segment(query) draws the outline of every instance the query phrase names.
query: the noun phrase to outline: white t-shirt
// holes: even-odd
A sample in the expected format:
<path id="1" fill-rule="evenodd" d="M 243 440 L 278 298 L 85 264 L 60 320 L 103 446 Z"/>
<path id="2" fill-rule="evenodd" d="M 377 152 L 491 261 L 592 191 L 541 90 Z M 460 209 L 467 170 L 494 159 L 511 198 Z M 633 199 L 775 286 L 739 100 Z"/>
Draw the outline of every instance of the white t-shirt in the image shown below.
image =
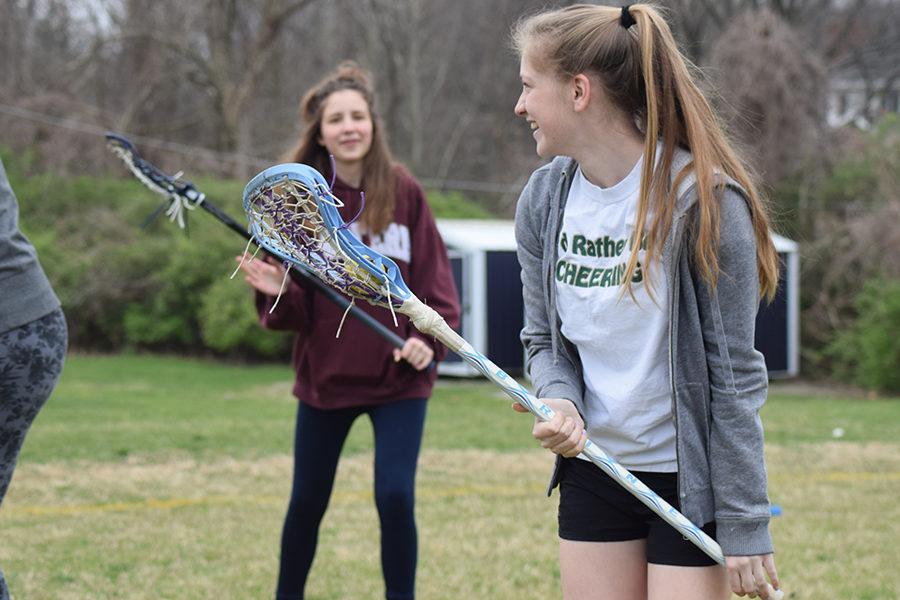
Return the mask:
<path id="1" fill-rule="evenodd" d="M 641 159 L 624 179 L 608 189 L 592 185 L 577 169 L 568 195 L 558 245 L 559 256 L 555 269 L 557 308 L 562 324 L 562 332 L 577 348 L 582 362 L 586 389 L 584 401 L 587 435 L 629 470 L 660 472 L 677 472 L 674 426 L 668 362 L 668 283 L 660 264 L 654 264 L 649 270 L 644 267 L 644 249 L 639 251 L 639 269 L 635 273 L 632 289 L 635 299 L 623 292 L 624 274 L 629 258 L 640 185 Z M 647 277 L 651 278 L 652 300 L 647 291 Z"/>

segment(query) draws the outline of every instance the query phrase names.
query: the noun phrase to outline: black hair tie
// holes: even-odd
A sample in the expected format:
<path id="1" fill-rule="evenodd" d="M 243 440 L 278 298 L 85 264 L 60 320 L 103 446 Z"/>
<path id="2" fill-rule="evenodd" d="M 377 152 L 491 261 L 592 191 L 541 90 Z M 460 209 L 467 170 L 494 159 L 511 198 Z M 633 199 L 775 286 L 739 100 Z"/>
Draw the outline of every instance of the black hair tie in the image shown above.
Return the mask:
<path id="1" fill-rule="evenodd" d="M 620 20 L 620 24 L 626 29 L 630 28 L 631 26 L 636 24 L 635 20 L 629 11 L 630 5 L 626 5 L 622 7 Z"/>

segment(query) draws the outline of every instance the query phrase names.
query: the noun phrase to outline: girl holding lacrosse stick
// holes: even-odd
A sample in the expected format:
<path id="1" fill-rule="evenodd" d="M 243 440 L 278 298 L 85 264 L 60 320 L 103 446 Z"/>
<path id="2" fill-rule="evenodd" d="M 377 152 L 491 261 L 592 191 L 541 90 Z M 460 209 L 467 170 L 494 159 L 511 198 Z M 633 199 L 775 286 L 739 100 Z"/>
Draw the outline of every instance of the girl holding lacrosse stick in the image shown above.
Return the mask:
<path id="1" fill-rule="evenodd" d="M 67 325 L 59 303 L 38 261 L 34 248 L 18 229 L 18 203 L 0 161 L 0 505 L 8 488 L 26 433 L 55 386 L 62 370 L 67 344 Z M 0 570 L 0 600 L 9 600 L 9 593 L 3 575 Z"/>
<path id="2" fill-rule="evenodd" d="M 731 148 L 660 13 L 648 4 L 621 7 L 579 5 L 526 17 L 513 30 L 523 88 L 514 110 L 531 125 L 538 155 L 553 161 L 534 172 L 521 196 L 515 217 L 527 321 L 522 333 L 536 394 L 556 412 L 555 419 L 534 425 L 534 436 L 559 456 L 551 487 L 560 486 L 559 522 L 561 579 L 565 598 L 615 600 L 748 597 L 776 598 L 778 583 L 768 525 L 770 513 L 759 410 L 767 396 L 767 371 L 762 355 L 754 349 L 755 316 L 761 296 L 773 297 L 777 286 L 777 257 L 770 236 L 766 209 L 747 170 Z M 718 565 L 579 454 L 589 436 L 630 471 L 720 542 L 726 566 Z"/>
<path id="3" fill-rule="evenodd" d="M 414 518 L 414 479 L 428 399 L 437 374 L 430 363 L 443 357 L 446 350 L 432 339 L 419 333 L 404 315 L 397 315 L 398 332 L 406 341 L 402 349 L 394 349 L 356 320 L 346 320 L 335 304 L 291 281 L 282 291 L 285 271 L 279 263 L 239 258 L 247 281 L 257 290 L 257 306 L 264 327 L 297 331 L 293 357 L 296 374 L 294 393 L 300 400 L 297 416 L 293 488 L 283 531 L 277 598 L 301 598 L 315 551 L 319 525 L 327 506 L 341 448 L 355 418 L 366 413 L 373 423 L 375 443 L 375 498 L 381 526 L 381 556 L 387 599 L 413 599 L 418 540 Z M 393 162 L 375 108 L 375 97 L 367 75 L 352 63 L 344 63 L 305 94 L 300 106 L 305 129 L 288 160 L 313 166 L 333 180 L 332 193 L 342 202 L 341 215 L 369 246 L 395 260 L 405 279 L 420 289 L 429 304 L 453 326 L 458 325 L 459 305 L 447 253 L 420 186 L 405 169 Z M 366 305 L 364 310 L 390 327 L 395 327 L 390 311 Z"/>

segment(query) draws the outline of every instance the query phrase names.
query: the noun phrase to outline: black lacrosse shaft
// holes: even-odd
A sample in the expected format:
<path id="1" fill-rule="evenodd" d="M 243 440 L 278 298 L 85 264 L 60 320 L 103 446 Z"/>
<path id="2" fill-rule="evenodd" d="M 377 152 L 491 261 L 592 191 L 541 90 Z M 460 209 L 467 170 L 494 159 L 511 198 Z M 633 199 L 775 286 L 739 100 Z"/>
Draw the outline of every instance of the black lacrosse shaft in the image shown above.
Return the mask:
<path id="1" fill-rule="evenodd" d="M 296 282 L 304 287 L 311 285 L 343 309 L 348 311 L 356 318 L 393 346 L 401 350 L 405 344 L 405 341 L 367 313 L 361 310 L 344 297 L 315 277 L 306 273 L 301 269 L 292 269 L 288 272 Z M 181 185 L 173 178 L 166 175 L 139 156 L 133 144 L 127 138 L 111 132 L 106 132 L 106 139 L 113 141 L 131 154 L 130 166 L 135 167 L 157 187 L 179 196 L 179 200 L 185 197 L 192 199 L 202 195 L 189 183 Z M 256 242 L 245 228 L 224 212 L 204 198 L 200 203 L 203 208 L 223 223 L 246 239 Z M 146 221 L 145 225 L 152 221 L 160 211 L 162 206 Z M 436 362 L 432 361 L 427 368 L 429 372 L 436 367 Z M 192 191 L 193 195 L 188 195 L 187 191 Z"/>
<path id="2" fill-rule="evenodd" d="M 345 310 L 350 306 L 350 313 L 397 349 L 402 349 L 405 343 L 403 339 L 388 329 L 380 322 L 369 314 L 358 308 L 343 296 L 317 278 L 306 273 L 300 269 L 295 268 L 288 271 L 292 278 L 300 284 L 310 284 Z M 247 230 L 227 214 L 204 198 L 200 206 L 230 228 L 246 239 L 255 241 Z M 426 369 L 430 371 L 437 366 L 433 360 Z"/>

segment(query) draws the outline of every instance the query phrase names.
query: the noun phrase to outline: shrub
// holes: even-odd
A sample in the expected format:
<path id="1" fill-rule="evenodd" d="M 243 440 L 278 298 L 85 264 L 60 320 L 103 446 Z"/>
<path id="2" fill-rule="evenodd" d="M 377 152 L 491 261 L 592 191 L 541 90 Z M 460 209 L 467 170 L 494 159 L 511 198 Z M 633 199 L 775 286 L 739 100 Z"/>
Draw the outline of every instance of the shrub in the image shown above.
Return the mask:
<path id="1" fill-rule="evenodd" d="M 810 375 L 825 375 L 842 371 L 844 366 L 835 362 L 837 349 L 842 340 L 842 333 L 854 330 L 860 316 L 857 298 L 867 282 L 879 278 L 888 281 L 900 280 L 900 229 L 896 225 L 900 216 L 900 118 L 889 114 L 871 130 L 851 137 L 856 150 L 844 150 L 842 160 L 832 168 L 826 178 L 805 192 L 806 209 L 798 212 L 798 227 L 803 275 L 801 281 L 802 328 L 804 371 Z"/>
<path id="2" fill-rule="evenodd" d="M 858 316 L 850 329 L 839 335 L 829 348 L 829 352 L 836 360 L 836 375 L 870 389 L 894 393 L 900 392 L 900 335 L 900 280 L 880 277 L 868 280 L 854 302 Z"/>
<path id="3" fill-rule="evenodd" d="M 276 332 L 265 329 L 259 324 L 256 311 L 253 305 L 253 292 L 241 281 L 237 280 L 238 276 L 233 280 L 221 278 L 207 288 L 198 313 L 202 338 L 206 346 L 220 353 L 227 354 L 255 355 L 265 357 L 286 356 L 289 351 L 291 335 L 286 332 Z"/>
<path id="4" fill-rule="evenodd" d="M 125 313 L 124 325 L 129 342 L 149 349 L 182 350 L 196 348 L 201 340 L 198 312 L 208 288 L 219 279 L 228 277 L 231 257 L 235 252 L 240 252 L 240 240 L 234 236 L 216 236 L 212 230 L 195 228 L 189 237 L 180 234 L 168 239 L 166 256 L 154 266 L 155 270 L 146 274 L 153 282 L 153 293 L 135 302 L 130 302 Z"/>
<path id="5" fill-rule="evenodd" d="M 20 204 L 20 226 L 36 247 L 41 263 L 62 303 L 68 319 L 72 346 L 86 350 L 117 351 L 125 348 L 193 353 L 213 352 L 233 357 L 258 358 L 289 355 L 290 334 L 267 332 L 258 325 L 249 288 L 241 281 L 228 278 L 234 267 L 232 257 L 242 251 L 246 242 L 199 208 L 188 213 L 188 231 L 181 231 L 162 216 L 142 230 L 141 225 L 163 200 L 130 177 L 119 179 L 87 177 L 65 178 L 50 174 L 33 173 L 31 155 L 1 153 Z M 199 178 L 196 183 L 216 205 L 240 223 L 244 221 L 241 205 L 242 182 Z M 457 193 L 433 193 L 428 196 L 436 216 L 477 218 L 490 215 L 485 210 Z"/>
<path id="6" fill-rule="evenodd" d="M 433 214 L 437 218 L 456 219 L 485 219 L 493 217 L 484 207 L 469 200 L 463 194 L 453 191 L 428 191 L 427 196 L 428 203 L 432 209 Z"/>

